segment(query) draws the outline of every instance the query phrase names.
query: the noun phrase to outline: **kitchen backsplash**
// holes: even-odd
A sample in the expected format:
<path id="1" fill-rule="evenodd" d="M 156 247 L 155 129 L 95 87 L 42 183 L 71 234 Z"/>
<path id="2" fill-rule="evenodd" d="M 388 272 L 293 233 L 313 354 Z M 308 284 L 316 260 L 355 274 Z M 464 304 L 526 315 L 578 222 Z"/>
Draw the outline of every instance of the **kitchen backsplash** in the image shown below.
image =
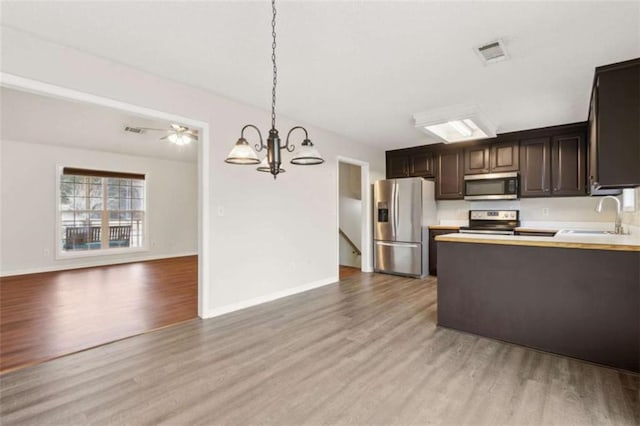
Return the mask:
<path id="1" fill-rule="evenodd" d="M 439 223 L 457 221 L 463 221 L 468 219 L 468 211 L 473 210 L 491 209 L 520 210 L 520 219 L 524 222 L 606 222 L 614 223 L 615 218 L 615 203 L 605 204 L 602 213 L 597 213 L 595 209 L 599 198 L 591 197 L 567 197 L 565 198 L 530 198 L 508 201 L 469 201 L 457 200 L 437 202 Z M 640 217 L 637 211 L 633 213 L 625 213 L 625 223 L 632 224 L 640 224 Z"/>

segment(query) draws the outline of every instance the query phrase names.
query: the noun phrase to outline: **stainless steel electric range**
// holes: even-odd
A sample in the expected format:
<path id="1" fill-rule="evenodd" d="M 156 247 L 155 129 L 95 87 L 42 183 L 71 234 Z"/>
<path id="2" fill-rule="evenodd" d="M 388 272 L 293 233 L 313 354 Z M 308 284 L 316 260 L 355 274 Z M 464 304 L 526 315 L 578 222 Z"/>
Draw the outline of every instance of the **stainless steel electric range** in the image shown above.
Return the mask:
<path id="1" fill-rule="evenodd" d="M 519 210 L 469 210 L 469 226 L 461 227 L 459 233 L 478 234 L 511 235 L 515 235 L 515 228 L 520 227 Z"/>

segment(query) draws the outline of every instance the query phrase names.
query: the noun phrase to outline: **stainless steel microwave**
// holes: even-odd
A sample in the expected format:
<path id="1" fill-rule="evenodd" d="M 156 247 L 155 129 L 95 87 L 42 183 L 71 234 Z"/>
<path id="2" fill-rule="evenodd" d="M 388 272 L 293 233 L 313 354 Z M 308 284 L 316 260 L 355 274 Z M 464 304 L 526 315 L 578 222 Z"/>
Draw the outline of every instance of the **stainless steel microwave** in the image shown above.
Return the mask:
<path id="1" fill-rule="evenodd" d="M 498 173 L 471 175 L 464 175 L 464 200 L 510 200 L 518 198 L 519 177 L 517 172 L 510 172 L 506 173 Z"/>

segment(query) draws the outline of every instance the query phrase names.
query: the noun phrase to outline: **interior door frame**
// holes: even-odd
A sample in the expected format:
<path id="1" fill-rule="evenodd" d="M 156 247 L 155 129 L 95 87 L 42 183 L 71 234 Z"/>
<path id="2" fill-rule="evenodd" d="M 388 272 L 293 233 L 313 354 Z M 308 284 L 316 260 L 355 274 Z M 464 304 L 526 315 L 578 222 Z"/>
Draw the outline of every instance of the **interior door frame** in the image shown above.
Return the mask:
<path id="1" fill-rule="evenodd" d="M 211 290 L 209 253 L 210 241 L 210 136 L 209 123 L 133 104 L 91 94 L 7 73 L 0 72 L 0 86 L 55 98 L 96 105 L 111 108 L 144 118 L 148 118 L 181 123 L 199 129 L 201 138 L 198 144 L 198 293 L 198 316 L 204 319 L 208 303 L 208 296 Z"/>
<path id="2" fill-rule="evenodd" d="M 371 199 L 370 166 L 368 162 L 348 157 L 341 156 L 337 156 L 336 167 L 336 229 L 335 229 L 337 253 L 336 264 L 336 274 L 339 278 L 340 248 L 340 239 L 339 235 L 340 217 L 339 211 L 340 203 L 340 163 L 344 163 L 359 166 L 361 170 L 361 198 L 362 202 L 361 213 L 361 272 L 373 272 L 373 249 L 372 251 L 373 237 Z"/>

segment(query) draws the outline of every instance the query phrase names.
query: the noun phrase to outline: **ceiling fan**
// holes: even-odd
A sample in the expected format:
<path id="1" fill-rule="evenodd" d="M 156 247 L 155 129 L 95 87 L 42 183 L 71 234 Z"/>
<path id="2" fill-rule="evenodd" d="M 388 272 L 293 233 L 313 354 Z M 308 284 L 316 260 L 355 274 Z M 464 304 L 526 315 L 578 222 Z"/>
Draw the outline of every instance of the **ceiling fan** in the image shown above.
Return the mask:
<path id="1" fill-rule="evenodd" d="M 198 141 L 198 131 L 178 124 L 171 124 L 169 129 L 164 129 L 140 127 L 131 127 L 129 126 L 125 127 L 125 131 L 141 134 L 147 131 L 154 131 L 165 132 L 168 134 L 159 140 L 167 140 L 172 143 L 179 146 L 187 145 L 193 141 Z"/>

